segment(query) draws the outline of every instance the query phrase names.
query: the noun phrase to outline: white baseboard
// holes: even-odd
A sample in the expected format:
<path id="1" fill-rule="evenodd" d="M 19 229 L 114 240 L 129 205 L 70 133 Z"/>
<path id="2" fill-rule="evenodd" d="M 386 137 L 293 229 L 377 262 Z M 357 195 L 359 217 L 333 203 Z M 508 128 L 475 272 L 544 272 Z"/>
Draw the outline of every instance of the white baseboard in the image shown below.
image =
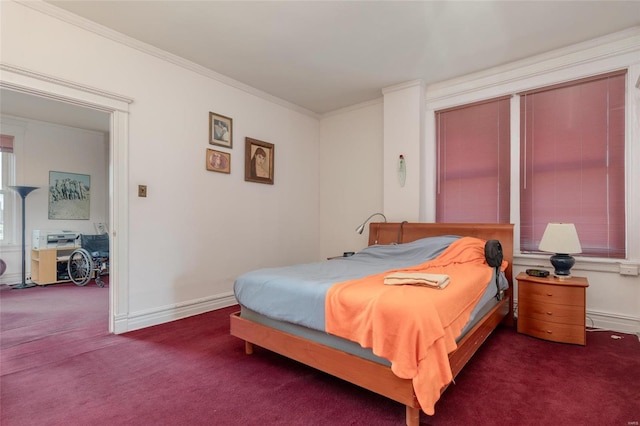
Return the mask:
<path id="1" fill-rule="evenodd" d="M 16 273 L 8 273 L 4 274 L 0 280 L 0 284 L 11 285 L 20 284 L 22 280 L 22 276 L 20 271 Z M 27 274 L 25 278 L 26 283 L 32 282 L 30 280 L 30 274 Z"/>
<path id="2" fill-rule="evenodd" d="M 161 308 L 150 310 L 131 313 L 127 316 L 121 316 L 115 319 L 115 326 L 114 333 L 119 334 L 160 324 L 208 312 L 237 304 L 237 301 L 231 292 L 229 293 L 167 306 Z"/>
<path id="3" fill-rule="evenodd" d="M 620 316 L 622 315 L 593 311 L 587 311 L 586 315 L 587 319 L 586 326 L 596 328 L 603 329 L 625 333 L 640 335 L 640 317 Z"/>

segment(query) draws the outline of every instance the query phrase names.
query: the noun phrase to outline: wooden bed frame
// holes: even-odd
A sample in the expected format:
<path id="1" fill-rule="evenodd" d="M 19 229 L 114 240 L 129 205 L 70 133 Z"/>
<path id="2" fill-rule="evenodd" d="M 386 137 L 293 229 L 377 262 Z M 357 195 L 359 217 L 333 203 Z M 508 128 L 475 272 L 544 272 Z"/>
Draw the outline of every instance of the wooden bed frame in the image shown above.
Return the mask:
<path id="1" fill-rule="evenodd" d="M 252 354 L 254 344 L 290 358 L 399 402 L 406 406 L 406 425 L 411 426 L 419 426 L 420 406 L 414 393 L 412 381 L 396 377 L 389 367 L 261 324 L 242 318 L 238 312 L 231 315 L 231 334 L 244 340 L 246 354 Z M 512 271 L 513 251 L 513 224 L 462 224 L 390 223 L 370 223 L 369 236 L 369 244 L 383 244 L 404 243 L 427 237 L 443 235 L 471 236 L 487 240 L 496 239 L 501 242 L 505 259 L 510 263 L 505 272 L 510 287 L 502 301 L 497 305 L 470 330 L 458 343 L 458 348 L 448 356 L 454 378 L 496 327 L 502 322 L 513 327 L 512 291 L 513 287 Z"/>

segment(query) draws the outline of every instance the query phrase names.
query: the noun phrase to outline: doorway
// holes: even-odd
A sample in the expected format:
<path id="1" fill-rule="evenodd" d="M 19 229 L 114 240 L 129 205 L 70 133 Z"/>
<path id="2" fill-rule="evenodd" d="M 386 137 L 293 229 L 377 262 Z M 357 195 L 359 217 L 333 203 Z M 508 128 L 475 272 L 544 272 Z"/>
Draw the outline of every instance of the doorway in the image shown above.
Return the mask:
<path id="1" fill-rule="evenodd" d="M 49 110 L 46 121 L 52 122 L 52 117 L 57 117 L 55 121 L 62 120 L 60 113 L 72 111 L 86 118 L 93 117 L 108 125 L 109 143 L 108 156 L 109 160 L 108 171 L 108 217 L 110 240 L 109 333 L 120 333 L 128 331 L 128 289 L 126 251 L 128 244 L 128 201 L 127 197 L 128 177 L 128 160 L 127 156 L 128 134 L 128 108 L 132 100 L 124 97 L 50 76 L 3 65 L 3 73 L 0 82 L 0 90 L 10 92 L 26 102 L 32 102 L 33 113 L 40 107 L 44 108 L 48 102 L 55 102 L 56 109 Z"/>

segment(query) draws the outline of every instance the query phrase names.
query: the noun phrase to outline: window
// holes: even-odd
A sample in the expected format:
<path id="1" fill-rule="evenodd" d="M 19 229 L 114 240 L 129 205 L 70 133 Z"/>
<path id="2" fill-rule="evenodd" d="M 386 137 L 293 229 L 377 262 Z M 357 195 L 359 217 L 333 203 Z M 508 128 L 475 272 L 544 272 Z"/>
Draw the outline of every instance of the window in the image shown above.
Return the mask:
<path id="1" fill-rule="evenodd" d="M 0 135 L 0 188 L 5 188 L 10 185 L 14 184 L 15 169 L 14 142 L 14 137 L 7 135 Z M 13 227 L 11 217 L 13 216 L 16 196 L 10 191 L 0 191 L 0 243 L 12 243 L 14 236 Z"/>
<path id="2" fill-rule="evenodd" d="M 436 222 L 468 222 L 509 223 L 510 199 L 510 99 L 507 97 L 440 111 L 436 112 L 437 179 L 436 196 Z"/>
<path id="3" fill-rule="evenodd" d="M 622 258 L 626 256 L 625 237 L 625 72 L 620 72 L 532 91 L 521 94 L 521 122 L 520 197 L 521 252 L 539 251 L 537 247 L 548 222 L 570 222 L 576 225 L 584 255 L 608 258 Z"/>
<path id="4" fill-rule="evenodd" d="M 581 255 L 605 258 L 626 258 L 625 132 L 626 70 L 520 93 L 520 117 L 510 117 L 510 99 L 501 98 L 435 112 L 437 157 L 436 222 L 482 222 L 505 223 L 518 220 L 509 216 L 510 202 L 510 121 L 520 120 L 520 175 L 519 200 L 512 201 L 520 204 L 520 248 L 522 252 L 539 252 L 538 245 L 548 222 L 570 222 L 576 225 L 583 250 Z"/>

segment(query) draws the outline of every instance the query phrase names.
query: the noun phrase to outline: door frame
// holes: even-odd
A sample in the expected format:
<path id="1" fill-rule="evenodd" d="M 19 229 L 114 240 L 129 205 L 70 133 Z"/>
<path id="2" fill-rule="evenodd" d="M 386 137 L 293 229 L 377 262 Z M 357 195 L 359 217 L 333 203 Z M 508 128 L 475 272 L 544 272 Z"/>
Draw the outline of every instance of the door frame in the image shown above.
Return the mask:
<path id="1" fill-rule="evenodd" d="M 129 184 L 128 161 L 128 132 L 129 106 L 134 100 L 121 95 L 105 91 L 74 82 L 7 64 L 0 64 L 0 87 L 10 90 L 100 111 L 110 114 L 109 159 L 109 218 L 110 252 L 109 317 L 109 332 L 118 334 L 128 331 L 129 293 L 128 270 L 128 217 L 128 190 Z"/>

